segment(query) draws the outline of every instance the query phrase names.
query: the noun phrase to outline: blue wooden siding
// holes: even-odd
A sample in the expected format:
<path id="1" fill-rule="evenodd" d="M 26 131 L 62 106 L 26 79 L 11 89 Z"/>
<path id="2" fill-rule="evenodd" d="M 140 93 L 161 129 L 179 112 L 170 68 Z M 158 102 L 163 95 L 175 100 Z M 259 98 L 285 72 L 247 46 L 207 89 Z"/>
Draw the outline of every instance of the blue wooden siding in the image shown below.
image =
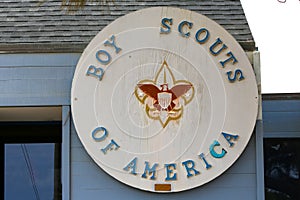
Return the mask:
<path id="1" fill-rule="evenodd" d="M 263 111 L 264 131 L 264 137 L 300 137 L 300 99 L 298 99 L 264 100 L 263 103 Z"/>
<path id="2" fill-rule="evenodd" d="M 80 54 L 0 54 L 0 106 L 22 106 L 53 105 L 70 105 L 70 94 L 71 82 L 76 64 Z"/>
<path id="3" fill-rule="evenodd" d="M 256 199 L 256 169 L 255 146 L 255 136 L 253 136 L 248 146 L 242 155 L 238 160 L 231 168 L 218 178 L 207 184 L 201 187 L 196 188 L 189 191 L 173 194 L 155 194 L 134 189 L 119 182 L 107 174 L 98 167 L 84 150 L 78 138 L 73 125 L 71 131 L 71 200 L 94 199 L 139 199 L 143 200 L 150 199 L 170 199 L 174 200 L 185 199 L 223 199 L 240 200 L 241 198 L 244 200 L 252 200 Z"/>
<path id="4" fill-rule="evenodd" d="M 235 164 L 221 176 L 209 183 L 201 187 L 185 192 L 173 194 L 157 194 L 141 191 L 127 186 L 119 182 L 104 172 L 92 161 L 83 148 L 72 124 L 70 133 L 71 135 L 71 141 L 70 148 L 71 152 L 70 173 L 70 195 L 72 200 L 109 199 L 152 199 L 170 199 L 174 200 L 181 199 L 207 199 L 256 200 L 257 186 L 255 134 L 244 152 Z M 71 83 L 76 63 L 80 55 L 76 54 L 16 54 L 12 55 L 2 54 L 0 58 L 0 106 L 34 106 L 57 105 L 70 105 L 70 97 Z M 68 184 L 64 181 L 63 185 Z"/>

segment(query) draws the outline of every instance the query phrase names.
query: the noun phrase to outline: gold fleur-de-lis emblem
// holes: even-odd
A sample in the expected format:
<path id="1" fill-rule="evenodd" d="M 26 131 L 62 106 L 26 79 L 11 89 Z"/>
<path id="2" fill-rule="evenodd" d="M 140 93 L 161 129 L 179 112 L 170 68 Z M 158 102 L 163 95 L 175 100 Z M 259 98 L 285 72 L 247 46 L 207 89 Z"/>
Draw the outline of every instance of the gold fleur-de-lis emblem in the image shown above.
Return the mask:
<path id="1" fill-rule="evenodd" d="M 149 80 L 147 79 L 139 81 L 135 89 L 135 96 L 144 106 L 145 111 L 148 117 L 155 120 L 159 120 L 163 128 L 167 126 L 170 121 L 180 119 L 183 113 L 184 106 L 188 104 L 193 99 L 194 93 L 194 89 L 193 84 L 186 80 L 176 80 L 171 70 L 166 61 L 164 61 L 154 77 L 154 80 Z"/>

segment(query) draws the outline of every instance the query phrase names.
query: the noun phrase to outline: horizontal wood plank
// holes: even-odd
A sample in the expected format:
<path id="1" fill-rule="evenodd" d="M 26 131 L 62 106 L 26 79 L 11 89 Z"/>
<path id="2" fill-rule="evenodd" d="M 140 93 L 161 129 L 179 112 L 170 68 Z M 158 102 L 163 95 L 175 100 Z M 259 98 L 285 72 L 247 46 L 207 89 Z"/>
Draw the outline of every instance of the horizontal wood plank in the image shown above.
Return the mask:
<path id="1" fill-rule="evenodd" d="M 0 68 L 15 67 L 37 67 L 46 66 L 51 67 L 72 66 L 76 66 L 76 65 L 81 54 L 77 53 L 56 53 L 48 54 L 50 53 L 45 53 L 43 54 L 0 54 Z"/>
<path id="2" fill-rule="evenodd" d="M 71 85 L 75 66 L 70 66 L 68 67 L 21 67 L 15 68 L 17 67 L 0 68 L 0 95 L 1 93 L 0 104 L 2 106 L 24 106 L 57 105 L 70 105 L 70 97 Z"/>
<path id="3" fill-rule="evenodd" d="M 297 111 L 299 112 L 264 112 L 263 114 L 264 132 L 296 132 L 300 130 L 300 110 Z"/>
<path id="4" fill-rule="evenodd" d="M 262 104 L 263 108 L 263 112 L 293 112 L 297 111 L 300 112 L 300 100 L 264 100 Z"/>

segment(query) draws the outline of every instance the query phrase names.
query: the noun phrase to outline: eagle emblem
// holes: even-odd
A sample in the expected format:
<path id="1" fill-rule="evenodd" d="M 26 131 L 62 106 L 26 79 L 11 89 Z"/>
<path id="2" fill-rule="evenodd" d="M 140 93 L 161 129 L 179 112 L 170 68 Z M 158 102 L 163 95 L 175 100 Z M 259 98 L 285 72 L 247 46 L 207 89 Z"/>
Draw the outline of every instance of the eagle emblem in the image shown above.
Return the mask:
<path id="1" fill-rule="evenodd" d="M 184 80 L 176 80 L 173 74 L 166 61 L 165 60 L 157 72 L 154 80 L 143 80 L 138 82 L 135 90 L 135 94 L 137 98 L 144 106 L 146 113 L 148 117 L 155 120 L 159 120 L 164 129 L 171 120 L 178 120 L 182 116 L 183 110 L 183 106 L 189 103 L 192 99 L 194 95 L 194 89 L 193 84 L 188 81 Z"/>

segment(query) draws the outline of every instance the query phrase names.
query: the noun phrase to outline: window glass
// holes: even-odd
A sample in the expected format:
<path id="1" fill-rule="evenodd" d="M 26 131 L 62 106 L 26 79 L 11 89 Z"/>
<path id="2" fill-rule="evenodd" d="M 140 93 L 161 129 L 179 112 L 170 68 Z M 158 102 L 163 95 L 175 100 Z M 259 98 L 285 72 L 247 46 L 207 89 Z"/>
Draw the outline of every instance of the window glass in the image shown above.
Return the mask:
<path id="1" fill-rule="evenodd" d="M 61 129 L 61 122 L 0 122 L 0 166 L 2 178 L 0 190 L 0 199 L 9 200 L 23 199 L 38 200 L 61 200 Z"/>
<path id="2" fill-rule="evenodd" d="M 287 139 L 283 138 L 275 138 L 269 139 L 264 139 L 264 153 L 265 193 L 266 200 L 296 200 L 300 199 L 300 142 L 300 138 L 291 138 Z"/>
<path id="3" fill-rule="evenodd" d="M 55 196 L 55 185 L 54 181 L 55 173 L 55 143 L 37 143 L 35 144 L 5 144 L 5 200 L 24 199 L 38 199 L 53 200 Z"/>

